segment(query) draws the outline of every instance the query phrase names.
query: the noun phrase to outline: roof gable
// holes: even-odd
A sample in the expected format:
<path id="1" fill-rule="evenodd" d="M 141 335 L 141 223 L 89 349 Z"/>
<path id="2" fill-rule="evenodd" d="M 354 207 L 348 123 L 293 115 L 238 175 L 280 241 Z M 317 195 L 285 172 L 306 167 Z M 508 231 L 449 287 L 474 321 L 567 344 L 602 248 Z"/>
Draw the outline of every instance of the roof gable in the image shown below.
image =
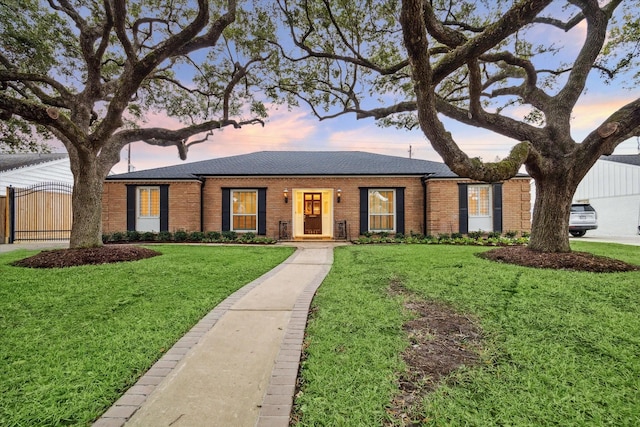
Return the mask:
<path id="1" fill-rule="evenodd" d="M 428 175 L 440 177 L 457 177 L 444 163 L 355 151 L 263 151 L 247 154 L 220 158 L 185 164 L 109 176 L 107 180 L 170 179 L 191 179 L 208 176 L 293 176 L 378 175 Z"/>

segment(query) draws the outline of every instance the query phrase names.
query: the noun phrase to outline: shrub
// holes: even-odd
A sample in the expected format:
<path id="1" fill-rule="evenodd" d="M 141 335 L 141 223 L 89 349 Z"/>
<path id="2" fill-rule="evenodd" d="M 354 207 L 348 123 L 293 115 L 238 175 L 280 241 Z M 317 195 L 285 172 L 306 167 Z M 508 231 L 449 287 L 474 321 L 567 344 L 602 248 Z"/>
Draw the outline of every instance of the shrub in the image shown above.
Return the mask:
<path id="1" fill-rule="evenodd" d="M 521 237 L 524 238 L 528 238 L 530 237 L 530 233 L 526 231 L 522 231 L 521 233 Z"/>
<path id="2" fill-rule="evenodd" d="M 201 242 L 204 240 L 205 236 L 206 235 L 202 232 L 196 231 L 192 232 L 191 232 L 188 237 L 188 240 L 194 242 Z"/>
<path id="3" fill-rule="evenodd" d="M 158 233 L 158 239 L 159 241 L 168 242 L 173 240 L 173 236 L 171 232 L 166 231 L 162 231 Z"/>
<path id="4" fill-rule="evenodd" d="M 140 232 L 139 232 L 135 230 L 128 230 L 126 233 L 126 239 L 131 242 L 139 241 L 141 236 Z"/>
<path id="5" fill-rule="evenodd" d="M 219 242 L 221 239 L 221 233 L 217 231 L 210 231 L 206 233 L 206 239 L 212 242 Z"/>
<path id="6" fill-rule="evenodd" d="M 451 239 L 461 239 L 463 237 L 462 233 L 456 232 L 451 234 Z"/>
<path id="7" fill-rule="evenodd" d="M 102 240 L 103 244 L 105 244 L 109 242 L 111 238 L 111 234 L 105 233 L 106 234 L 102 234 Z"/>
<path id="8" fill-rule="evenodd" d="M 126 234 L 122 232 L 114 232 L 111 236 L 111 241 L 113 242 L 117 242 L 124 241 L 125 239 Z"/>
<path id="9" fill-rule="evenodd" d="M 176 242 L 184 242 L 188 240 L 189 235 L 186 231 L 182 230 L 175 231 L 173 237 Z"/>
<path id="10" fill-rule="evenodd" d="M 469 238 L 477 240 L 481 239 L 483 236 L 484 232 L 480 230 L 481 231 L 472 231 L 467 234 Z"/>
<path id="11" fill-rule="evenodd" d="M 143 241 L 155 241 L 157 237 L 156 233 L 152 232 L 145 232 L 141 234 L 140 239 Z"/>
<path id="12" fill-rule="evenodd" d="M 411 230 L 410 235 L 411 237 L 416 239 L 418 240 L 422 240 L 429 237 L 430 236 L 425 236 L 424 234 L 420 233 L 416 233 L 412 231 Z"/>
<path id="13" fill-rule="evenodd" d="M 268 237 L 256 237 L 253 241 L 253 243 L 260 244 L 272 244 L 276 243 L 276 240 L 272 238 Z"/>
<path id="14" fill-rule="evenodd" d="M 516 237 L 517 235 L 517 231 L 508 231 L 506 232 L 505 233 L 505 237 L 512 239 Z"/>
<path id="15" fill-rule="evenodd" d="M 437 237 L 438 241 L 448 240 L 452 237 L 448 234 L 446 233 L 441 233 L 440 235 L 439 233 Z"/>
<path id="16" fill-rule="evenodd" d="M 495 231 L 488 233 L 488 238 L 491 239 L 497 239 L 501 237 L 501 232 Z"/>
<path id="17" fill-rule="evenodd" d="M 222 232 L 222 236 L 225 241 L 236 241 L 237 239 L 237 232 L 229 230 Z"/>
<path id="18" fill-rule="evenodd" d="M 241 234 L 238 240 L 246 243 L 254 241 L 256 237 L 256 234 L 253 232 L 249 232 Z"/>

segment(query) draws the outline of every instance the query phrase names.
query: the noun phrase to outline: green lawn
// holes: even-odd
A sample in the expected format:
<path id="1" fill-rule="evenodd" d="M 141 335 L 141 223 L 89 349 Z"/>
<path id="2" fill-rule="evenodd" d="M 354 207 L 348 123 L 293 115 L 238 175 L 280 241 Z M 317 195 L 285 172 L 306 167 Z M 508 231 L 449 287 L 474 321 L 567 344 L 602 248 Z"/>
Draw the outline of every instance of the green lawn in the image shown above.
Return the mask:
<path id="1" fill-rule="evenodd" d="M 408 314 L 403 312 L 401 298 L 388 295 L 390 283 L 399 283 L 417 298 L 443 301 L 478 320 L 484 331 L 485 337 L 480 366 L 462 369 L 451 376 L 450 381 L 423 401 L 416 418 L 420 425 L 457 426 L 640 426 L 640 272 L 601 274 L 533 269 L 493 263 L 473 255 L 488 248 L 430 245 L 365 245 L 336 248 L 334 267 L 319 290 L 313 304 L 315 312 L 308 326 L 308 358 L 303 364 L 303 388 L 295 402 L 299 426 L 379 426 L 389 421 L 385 410 L 397 389 L 396 378 L 404 368 L 400 353 L 409 344 L 401 327 Z M 640 265 L 640 247 L 577 242 L 573 249 L 615 257 Z"/>
<path id="2" fill-rule="evenodd" d="M 220 247 L 166 245 L 152 247 L 164 255 L 140 261 L 105 265 L 42 270 L 13 267 L 8 263 L 35 253 L 21 250 L 0 255 L 0 422 L 1 426 L 36 426 L 87 425 L 100 415 L 187 331 L 201 318 L 229 295 L 280 263 L 292 253 L 293 248 L 264 246 Z"/>

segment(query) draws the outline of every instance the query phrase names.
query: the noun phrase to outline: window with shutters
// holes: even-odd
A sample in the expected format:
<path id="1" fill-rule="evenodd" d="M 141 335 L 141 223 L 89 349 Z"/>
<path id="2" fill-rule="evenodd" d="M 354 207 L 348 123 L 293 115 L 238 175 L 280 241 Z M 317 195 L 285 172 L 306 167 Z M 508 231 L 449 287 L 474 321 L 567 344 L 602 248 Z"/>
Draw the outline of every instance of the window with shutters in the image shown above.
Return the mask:
<path id="1" fill-rule="evenodd" d="M 138 187 L 138 218 L 160 218 L 160 187 Z"/>
<path id="2" fill-rule="evenodd" d="M 229 193 L 231 194 L 232 216 L 232 231 L 249 232 L 257 232 L 258 214 L 257 204 L 258 194 L 258 190 L 233 190 Z"/>
<path id="3" fill-rule="evenodd" d="M 395 232 L 395 222 L 396 214 L 395 209 L 396 205 L 395 198 L 395 190 L 385 189 L 369 189 L 368 196 L 369 204 L 368 214 L 369 212 L 369 231 L 376 232 Z"/>

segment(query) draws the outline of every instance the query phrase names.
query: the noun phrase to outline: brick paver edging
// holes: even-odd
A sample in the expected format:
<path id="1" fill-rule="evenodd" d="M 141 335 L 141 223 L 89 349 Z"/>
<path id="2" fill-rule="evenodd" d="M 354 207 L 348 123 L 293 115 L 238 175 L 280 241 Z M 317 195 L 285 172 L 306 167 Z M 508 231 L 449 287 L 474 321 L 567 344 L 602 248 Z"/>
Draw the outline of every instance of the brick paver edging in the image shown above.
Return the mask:
<path id="1" fill-rule="evenodd" d="M 316 292 L 331 268 L 331 263 L 323 265 L 322 269 L 308 285 L 301 295 L 296 300 L 289 323 L 285 332 L 278 356 L 276 358 L 274 366 L 255 427 L 288 427 L 293 406 L 293 401 L 302 352 L 304 333 L 312 300 Z"/>
<path id="2" fill-rule="evenodd" d="M 301 250 L 297 249 L 288 259 L 260 277 L 241 288 L 228 297 L 204 317 L 170 349 L 117 401 L 94 423 L 92 427 L 122 427 L 142 405 L 159 384 L 168 376 L 182 359 L 235 303 L 256 287 L 276 274 L 298 255 Z"/>

